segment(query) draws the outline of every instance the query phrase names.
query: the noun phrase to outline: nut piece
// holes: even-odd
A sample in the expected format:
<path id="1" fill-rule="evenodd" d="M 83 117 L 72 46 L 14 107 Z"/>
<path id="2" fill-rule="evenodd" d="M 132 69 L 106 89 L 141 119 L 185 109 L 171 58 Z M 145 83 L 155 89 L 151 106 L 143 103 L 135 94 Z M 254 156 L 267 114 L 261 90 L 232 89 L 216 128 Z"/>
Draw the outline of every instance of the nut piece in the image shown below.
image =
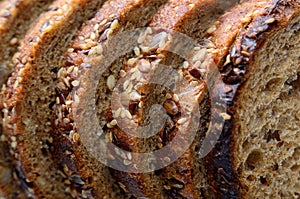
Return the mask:
<path id="1" fill-rule="evenodd" d="M 110 90 L 113 90 L 115 86 L 116 82 L 115 77 L 112 75 L 110 75 L 107 79 L 107 85 Z"/>

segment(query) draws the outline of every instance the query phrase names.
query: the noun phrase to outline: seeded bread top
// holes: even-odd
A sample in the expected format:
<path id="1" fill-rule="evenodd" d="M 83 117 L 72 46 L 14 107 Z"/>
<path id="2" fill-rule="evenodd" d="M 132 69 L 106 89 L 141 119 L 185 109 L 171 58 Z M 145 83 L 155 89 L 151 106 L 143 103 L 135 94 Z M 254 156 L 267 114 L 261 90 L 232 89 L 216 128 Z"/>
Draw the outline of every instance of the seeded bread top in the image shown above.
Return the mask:
<path id="1" fill-rule="evenodd" d="M 84 71 L 93 66 L 86 61 L 88 56 L 101 55 L 103 50 L 103 46 L 98 46 L 96 42 L 102 42 L 109 38 L 114 29 L 118 27 L 117 25 L 122 24 L 118 19 L 108 20 L 103 18 L 100 23 L 102 25 L 94 24 L 86 27 L 78 37 L 73 45 L 69 50 L 66 63 L 67 67 L 58 72 L 60 80 L 58 84 L 59 94 L 57 99 L 57 103 L 62 105 L 58 112 L 58 124 L 61 132 L 69 137 L 71 145 L 79 141 L 79 136 L 76 128 L 74 128 L 73 119 L 73 114 L 66 110 L 74 104 L 78 103 L 81 98 L 76 91 L 77 87 L 82 89 L 82 85 L 87 83 L 83 82 L 82 77 L 77 77 L 81 70 Z M 165 26 L 166 29 L 169 29 L 171 24 L 173 30 L 183 30 L 181 27 L 185 21 L 189 21 L 189 16 L 194 16 L 195 13 L 205 15 L 206 12 L 200 12 L 208 8 L 211 10 L 216 8 L 214 6 L 215 1 L 207 3 L 206 1 L 191 1 L 181 2 L 171 1 L 155 15 L 150 24 L 154 26 L 159 23 L 159 27 Z M 146 175 L 126 174 L 116 174 L 122 183 L 121 187 L 137 196 L 142 196 L 149 195 L 149 189 L 152 194 L 164 194 L 156 188 L 152 189 L 153 184 L 157 184 L 160 186 L 163 181 L 158 181 L 150 178 Z M 136 139 L 130 138 L 118 130 L 115 132 L 118 136 L 118 142 L 122 143 L 127 143 L 131 146 L 129 150 L 138 150 L 138 147 Z M 105 73 L 107 80 L 102 82 L 108 89 L 101 90 L 101 93 L 106 93 L 111 92 L 115 84 L 116 79 L 118 79 L 118 71 L 117 74 L 110 75 Z M 109 111 L 105 110 L 103 115 L 99 113 L 100 121 L 108 119 L 106 126 L 110 128 L 115 125 L 115 120 L 111 120 Z M 164 23 L 160 23 L 159 20 L 164 21 L 168 16 L 174 24 Z M 202 35 L 205 33 L 205 29 L 209 26 L 209 22 L 204 24 L 206 25 L 201 27 Z M 124 111 L 125 116 L 130 117 L 132 116 L 130 111 Z M 142 49 L 135 48 L 134 50 L 137 56 Z M 183 193 L 189 195 L 188 190 L 192 190 L 192 188 L 187 189 Z M 125 67 L 120 73 L 126 73 Z M 101 34 L 94 30 L 101 29 Z M 106 99 L 102 100 L 98 100 L 105 104 Z M 192 178 L 190 174 L 185 181 Z M 78 147 L 77 145 L 73 150 L 77 151 Z M 114 67 L 111 67 L 111 71 L 114 72 Z M 135 186 L 128 186 L 131 184 L 135 184 Z M 177 12 L 173 15 L 170 12 Z M 165 16 L 166 12 L 170 15 Z M 193 32 L 192 28 L 189 32 Z M 177 17 L 174 20 L 173 16 Z M 179 9 L 172 9 L 176 7 Z M 87 87 L 85 90 L 89 90 Z M 189 156 L 187 159 L 191 159 Z"/>
<path id="2" fill-rule="evenodd" d="M 94 195 L 100 194 L 107 195 L 118 194 L 117 187 L 113 188 L 105 188 L 106 184 L 102 182 L 104 181 L 111 184 L 116 183 L 109 174 L 108 168 L 95 159 L 91 155 L 85 148 L 80 141 L 80 137 L 75 124 L 73 116 L 73 109 L 69 109 L 79 100 L 75 90 L 82 85 L 79 76 L 83 70 L 88 69 L 90 65 L 87 61 L 89 57 L 100 55 L 112 36 L 119 32 L 134 28 L 144 27 L 149 21 L 151 17 L 165 1 L 156 1 L 142 0 L 138 1 L 130 0 L 125 1 L 113 0 L 106 3 L 99 11 L 82 29 L 78 34 L 65 56 L 65 66 L 58 71 L 57 96 L 57 118 L 56 123 L 60 135 L 56 135 L 57 143 L 63 143 L 69 147 L 69 152 L 73 154 L 70 159 L 68 154 L 63 149 L 58 158 L 65 155 L 66 159 L 62 162 L 72 162 L 69 169 L 75 172 L 82 177 L 85 186 L 92 187 Z M 92 176 L 98 176 L 93 180 L 89 180 Z M 101 119 L 106 117 L 106 114 L 102 114 Z M 102 96 L 105 97 L 104 92 L 102 92 Z M 103 100 L 101 104 L 105 104 L 105 101 Z M 65 138 L 60 137 L 63 135 Z"/>

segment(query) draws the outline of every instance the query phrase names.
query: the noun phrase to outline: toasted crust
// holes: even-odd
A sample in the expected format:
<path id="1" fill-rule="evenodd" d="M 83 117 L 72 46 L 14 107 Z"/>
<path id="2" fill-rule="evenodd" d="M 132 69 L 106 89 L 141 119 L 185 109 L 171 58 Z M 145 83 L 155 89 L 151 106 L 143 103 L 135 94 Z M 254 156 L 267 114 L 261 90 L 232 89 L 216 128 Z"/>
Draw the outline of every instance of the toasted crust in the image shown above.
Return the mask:
<path id="1" fill-rule="evenodd" d="M 51 88 L 43 88 L 48 92 L 34 86 L 37 84 L 45 85 L 54 84 L 53 70 L 50 72 L 52 66 L 47 66 L 48 62 L 54 62 L 56 66 L 58 61 L 51 56 L 53 51 L 59 57 L 66 48 L 65 46 L 72 38 L 72 34 L 77 31 L 81 24 L 86 19 L 92 16 L 102 3 L 102 1 L 81 0 L 57 0 L 49 7 L 49 11 L 44 13 L 33 23 L 32 27 L 21 42 L 21 46 L 16 61 L 16 66 L 11 78 L 7 81 L 7 86 L 3 93 L 4 98 L 3 100 L 4 108 L 8 113 L 3 120 L 4 129 L 3 133 L 11 138 L 14 136 L 16 140 L 8 140 L 14 143 L 13 148 L 13 155 L 20 160 L 21 164 L 20 168 L 25 176 L 24 180 L 37 197 L 51 198 L 55 196 L 59 198 L 82 195 L 71 189 L 74 184 L 64 183 L 65 177 L 55 164 L 51 159 L 51 154 L 49 150 L 52 140 L 50 136 L 51 126 L 51 97 L 54 96 L 54 86 Z M 37 80 L 36 77 L 46 75 L 47 72 L 47 78 Z M 31 116 L 40 115 L 38 120 Z M 36 111 L 35 115 L 31 111 Z M 34 132 L 39 132 L 35 136 Z M 37 97 L 37 95 L 45 97 Z"/>

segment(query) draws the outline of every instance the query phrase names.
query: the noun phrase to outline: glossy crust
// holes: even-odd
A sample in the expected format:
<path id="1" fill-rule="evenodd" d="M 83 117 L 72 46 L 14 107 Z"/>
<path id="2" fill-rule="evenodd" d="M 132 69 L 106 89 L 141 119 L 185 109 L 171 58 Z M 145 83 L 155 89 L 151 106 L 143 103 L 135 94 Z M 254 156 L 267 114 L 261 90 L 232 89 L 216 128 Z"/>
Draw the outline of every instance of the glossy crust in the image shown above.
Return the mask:
<path id="1" fill-rule="evenodd" d="M 32 128 L 30 121 L 24 122 L 23 115 L 27 112 L 22 110 L 23 106 L 30 105 L 25 103 L 29 92 L 37 92 L 38 88 L 29 89 L 37 83 L 35 79 L 37 73 L 44 70 L 50 70 L 48 67 L 40 63 L 41 57 L 51 56 L 46 53 L 51 53 L 51 47 L 57 45 L 56 35 L 52 35 L 60 29 L 62 33 L 61 37 L 75 34 L 67 29 L 72 26 L 72 31 L 76 31 L 86 17 L 88 18 L 92 16 L 94 12 L 102 3 L 101 1 L 81 0 L 57 0 L 49 7 L 48 11 L 44 13 L 37 19 L 33 22 L 32 27 L 27 33 L 21 43 L 20 49 L 17 55 L 14 72 L 7 82 L 7 86 L 3 93 L 3 100 L 4 108 L 7 113 L 3 120 L 4 129 L 3 133 L 9 137 L 13 154 L 18 161 L 21 177 L 29 192 L 37 197 L 46 198 L 54 198 L 52 197 L 63 198 L 78 197 L 82 193 L 77 193 L 74 189 L 74 184 L 65 181 L 65 175 L 60 171 L 52 160 L 48 147 L 51 147 L 52 139 L 48 132 L 51 131 L 50 121 L 44 121 L 43 125 L 48 127 L 40 131 L 36 138 L 33 134 L 35 130 L 28 132 L 28 128 Z M 36 114 L 44 112 L 50 114 L 45 117 L 51 117 L 50 106 L 47 101 L 48 96 L 45 96 L 46 101 L 40 102 L 40 106 L 48 107 Z M 45 146 L 36 146 L 35 151 L 29 152 L 28 150 L 36 140 L 40 139 L 39 143 Z M 48 160 L 49 161 L 32 164 L 37 160 L 33 157 L 28 158 L 31 154 Z M 48 83 L 52 77 L 49 75 Z M 50 51 L 45 53 L 45 48 Z M 68 36 L 64 42 L 68 42 Z M 51 97 L 51 92 L 47 94 Z M 29 122 L 29 126 L 24 124 Z M 60 51 L 59 47 L 55 50 Z"/>
<path id="2" fill-rule="evenodd" d="M 240 14 L 244 17 L 246 24 L 242 23 L 236 23 L 240 30 L 234 34 L 227 37 L 218 37 L 221 27 L 212 37 L 226 49 L 221 54 L 221 59 L 219 59 L 218 66 L 222 75 L 223 80 L 227 86 L 228 91 L 226 96 L 223 99 L 227 107 L 227 114 L 233 117 L 226 121 L 219 141 L 215 147 L 205 159 L 207 164 L 208 172 L 208 176 L 212 184 L 211 184 L 218 198 L 248 198 L 249 194 L 246 187 L 239 178 L 238 161 L 234 158 L 236 145 L 235 140 L 235 136 L 232 131 L 234 125 L 235 101 L 239 94 L 241 86 L 247 77 L 247 72 L 251 70 L 248 66 L 251 59 L 260 45 L 266 39 L 268 34 L 276 29 L 285 27 L 293 16 L 299 13 L 300 1 L 291 1 L 271 0 L 273 1 L 263 2 L 257 7 L 259 1 L 250 1 L 248 5 L 241 4 L 238 9 Z M 235 12 L 229 11 L 227 20 L 231 20 L 231 15 Z M 247 49 L 247 51 L 243 51 L 240 49 Z M 238 74 L 236 71 L 237 67 L 239 70 Z M 257 6 L 249 6 L 252 4 Z M 250 13 L 249 17 L 245 17 Z M 218 38 L 222 38 L 221 42 Z M 228 41 L 227 43 L 223 40 Z"/>

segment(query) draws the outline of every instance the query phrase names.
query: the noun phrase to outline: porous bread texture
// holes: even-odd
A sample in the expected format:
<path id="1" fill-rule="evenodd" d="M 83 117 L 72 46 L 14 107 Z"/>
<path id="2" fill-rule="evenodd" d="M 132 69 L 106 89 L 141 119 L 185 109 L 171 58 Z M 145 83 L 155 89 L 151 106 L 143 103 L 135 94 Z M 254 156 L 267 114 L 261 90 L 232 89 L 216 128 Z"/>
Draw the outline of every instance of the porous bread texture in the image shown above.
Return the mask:
<path id="1" fill-rule="evenodd" d="M 1 38 L 0 47 L 0 80 L 0 84 L 4 83 L 7 79 L 7 75 L 11 73 L 13 69 L 14 65 L 12 60 L 14 55 L 17 51 L 18 45 L 20 41 L 25 34 L 33 20 L 39 16 L 41 12 L 45 11 L 53 0 L 6 0 L 0 3 L 0 34 Z"/>
<path id="2" fill-rule="evenodd" d="M 53 131 L 51 124 L 52 116 L 52 110 L 55 100 L 55 88 L 56 74 L 62 56 L 71 41 L 83 22 L 93 16 L 104 1 L 84 0 L 58 0 L 51 5 L 48 12 L 43 13 L 35 22 L 22 41 L 19 53 L 16 59 L 16 67 L 12 76 L 8 81 L 6 89 L 4 91 L 4 107 L 7 112 L 3 120 L 4 129 L 3 133 L 11 137 L 14 136 L 16 140 L 11 140 L 14 158 L 19 159 L 21 163 L 20 167 L 24 173 L 25 177 L 24 181 L 35 196 L 40 197 L 49 198 L 80 197 L 83 193 L 77 193 L 73 187 L 79 180 L 75 177 L 68 180 L 64 173 L 57 166 L 52 159 L 50 149 L 53 140 L 50 136 L 50 132 Z M 86 191 L 85 195 L 90 194 Z"/>
<path id="3" fill-rule="evenodd" d="M 45 11 L 49 5 L 53 0 L 40 1 L 42 0 L 7 0 L 1 2 L 0 7 L 0 69 L 0 84 L 2 88 L 2 84 L 6 82 L 8 76 L 12 71 L 14 66 L 13 61 L 13 57 L 17 50 L 18 45 L 20 40 L 24 35 L 28 29 L 33 20 L 37 18 L 41 12 Z M 6 141 L 7 138 L 3 135 L 0 129 L 0 135 L 2 135 L 0 142 L 0 161 L 1 159 L 0 168 L 0 172 L 1 186 L 0 190 L 6 197 L 11 198 L 23 198 L 27 195 L 21 186 L 21 181 L 18 177 L 13 164 L 13 160 L 9 153 L 9 145 Z M 2 116 L 0 116 L 1 121 L 0 122 L 1 128 L 2 130 Z M 1 114 L 3 114 L 2 111 L 3 106 L 0 104 Z M 2 103 L 2 98 L 0 95 L 0 103 Z"/>
<path id="4" fill-rule="evenodd" d="M 83 180 L 85 185 L 93 189 L 93 196 L 98 197 L 104 196 L 110 198 L 122 198 L 127 196 L 124 192 L 120 194 L 120 188 L 116 187 L 117 184 L 109 174 L 109 169 L 95 158 L 91 157 L 90 153 L 80 141 L 80 135 L 77 131 L 73 116 L 75 113 L 71 110 L 67 108 L 77 101 L 76 93 L 77 87 L 82 87 L 81 83 L 83 80 L 78 77 L 83 70 L 88 70 L 89 64 L 87 61 L 91 57 L 101 54 L 103 49 L 109 45 L 110 39 L 113 35 L 126 30 L 145 26 L 149 21 L 151 17 L 165 1 L 155 0 L 156 1 L 142 0 L 137 1 L 129 0 L 126 1 L 116 0 L 106 2 L 93 19 L 88 22 L 79 33 L 66 56 L 66 62 L 65 67 L 58 72 L 58 76 L 59 80 L 57 86 L 59 93 L 57 103 L 57 118 L 56 122 L 59 133 L 67 138 L 64 142 L 72 151 L 74 157 L 61 162 L 72 162 L 73 166 L 70 169 L 75 171 Z M 123 58 L 121 57 L 103 73 L 104 77 L 100 79 L 96 105 L 97 107 L 97 113 L 101 126 L 105 125 L 107 116 L 107 109 L 109 106 L 106 101 L 111 90 L 107 86 L 107 82 L 106 78 L 110 75 L 117 75 L 116 71 L 123 65 Z M 68 156 L 64 150 L 60 156 Z M 69 78 L 69 84 L 66 84 L 66 78 Z M 107 187 L 107 184 L 111 184 L 115 187 Z M 60 138 L 58 134 L 58 143 Z M 91 81 L 87 79 L 87 83 Z"/>
<path id="5" fill-rule="evenodd" d="M 298 197 L 297 184 L 290 181 L 281 174 L 288 175 L 288 171 L 284 169 L 280 172 L 280 162 L 294 162 L 297 166 L 297 157 L 292 161 L 294 150 L 297 151 L 298 145 L 291 143 L 293 139 L 297 139 L 298 111 L 292 112 L 289 118 L 295 122 L 289 125 L 284 122 L 289 117 L 287 111 L 290 107 L 289 102 L 298 110 L 297 97 L 289 97 L 289 93 L 292 93 L 292 88 L 284 84 L 296 86 L 299 66 L 295 58 L 290 60 L 288 55 L 297 56 L 295 52 L 299 51 L 298 41 L 299 19 L 299 1 L 271 1 L 261 3 L 260 9 L 255 9 L 241 19 L 242 25 L 234 35 L 228 35 L 222 38 L 218 36 L 222 31 L 219 27 L 212 39 L 218 45 L 222 44 L 223 48 L 217 47 L 220 51 L 218 55 L 220 71 L 226 84 L 226 94 L 222 98 L 227 104 L 227 113 L 230 117 L 225 126 L 219 141 L 211 153 L 206 158 L 209 177 L 216 194 L 220 197 L 262 198 Z M 290 175 L 295 178 L 299 177 L 290 171 Z M 232 24 L 223 23 L 229 26 L 232 30 Z M 290 161 L 281 160 L 282 156 Z M 282 138 L 286 138 L 286 145 Z M 279 181 L 273 181 L 272 177 Z M 286 146 L 287 153 L 283 147 Z"/>
<path id="6" fill-rule="evenodd" d="M 262 36 L 263 43 L 259 44 L 255 53 L 251 58 L 250 64 L 248 68 L 247 78 L 240 89 L 235 101 L 236 111 L 234 118 L 234 125 L 233 134 L 235 139 L 234 156 L 236 169 L 240 170 L 239 176 L 241 181 L 247 188 L 247 197 L 252 198 L 298 198 L 300 194 L 300 139 L 299 135 L 300 129 L 300 66 L 299 62 L 300 42 L 300 15 L 298 10 L 294 18 L 286 24 L 274 29 L 270 32 Z"/>

